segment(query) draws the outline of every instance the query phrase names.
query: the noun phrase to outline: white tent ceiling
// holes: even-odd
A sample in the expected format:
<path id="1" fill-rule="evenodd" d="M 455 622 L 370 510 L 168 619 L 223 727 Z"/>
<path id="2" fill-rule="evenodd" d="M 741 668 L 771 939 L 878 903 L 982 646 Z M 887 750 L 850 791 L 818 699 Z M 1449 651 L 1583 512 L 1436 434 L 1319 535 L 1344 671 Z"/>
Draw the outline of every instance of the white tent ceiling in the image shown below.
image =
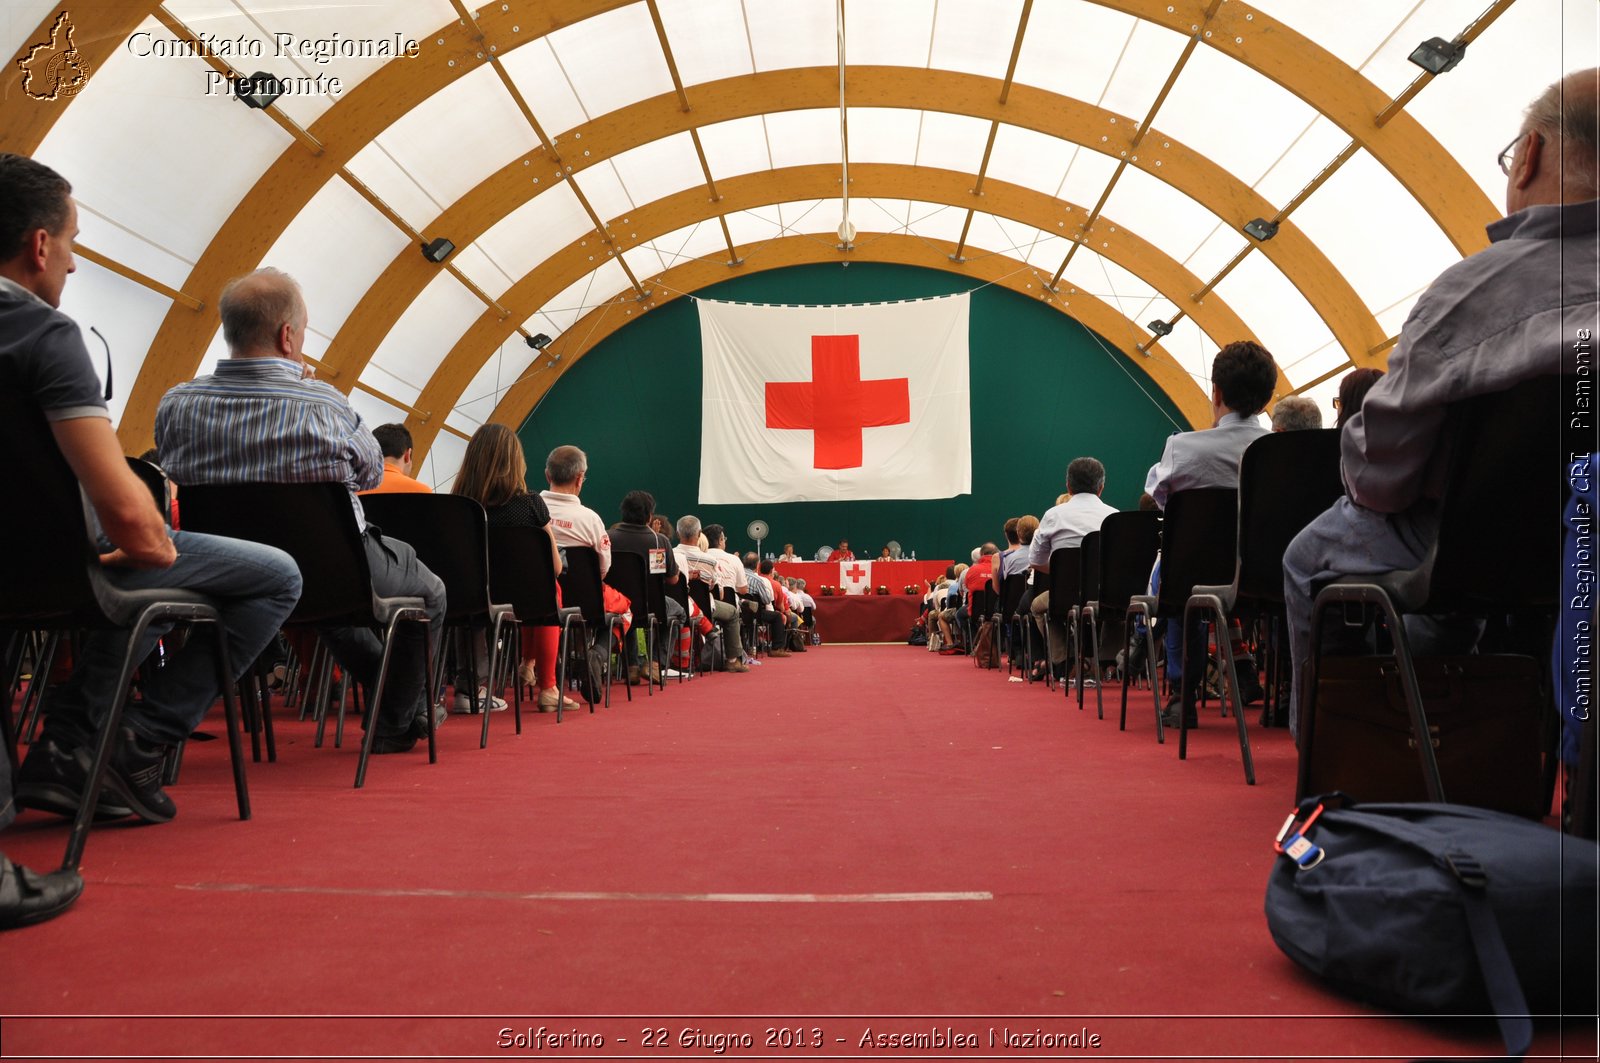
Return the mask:
<path id="1" fill-rule="evenodd" d="M 0 99 L 0 132 L 25 124 L 27 106 L 60 108 L 31 152 L 70 177 L 81 206 L 82 246 L 123 271 L 83 260 L 62 305 L 109 337 L 120 382 L 132 382 L 150 363 L 176 359 L 183 376 L 221 353 L 213 328 L 186 325 L 216 260 L 243 269 L 270 263 L 303 280 L 313 319 L 308 351 L 341 365 L 345 347 L 366 349 L 336 381 L 371 419 L 409 419 L 435 440 L 433 479 L 452 476 L 464 434 L 486 419 L 527 413 L 500 403 L 519 376 L 557 377 L 595 336 L 674 293 L 669 271 L 697 261 L 727 263 L 732 245 L 751 263 L 787 237 L 837 244 L 841 150 L 838 97 L 816 96 L 806 68 L 838 69 L 836 0 L 544 0 L 458 8 L 452 0 L 406 0 L 366 5 L 268 0 L 168 0 L 164 5 L 102 4 L 134 13 L 71 100 Z M 1600 10 L 1593 0 L 1348 0 L 1343 3 L 1107 0 L 848 0 L 845 24 L 852 219 L 861 258 L 912 236 L 930 248 L 963 243 L 962 255 L 1039 296 L 1081 237 L 1060 282 L 1127 319 L 1106 338 L 1126 351 L 1151 339 L 1145 323 L 1183 313 L 1161 348 L 1199 385 L 1224 335 L 1209 334 L 1173 274 L 1208 281 L 1249 248 L 1212 294 L 1272 350 L 1297 388 L 1361 356 L 1348 336 L 1392 337 L 1422 287 L 1462 252 L 1438 219 L 1442 208 L 1480 224 L 1499 211 L 1504 183 L 1494 161 L 1529 99 L 1566 71 L 1600 62 Z M 1355 90 L 1329 84 L 1325 100 L 1295 96 L 1275 47 L 1297 32 L 1308 64 L 1327 52 L 1389 100 L 1421 73 L 1406 57 L 1421 39 L 1458 35 L 1489 9 L 1492 17 L 1457 69 L 1432 81 L 1405 108 L 1460 169 L 1406 174 L 1362 148 L 1295 208 L 1290 223 L 1317 247 L 1350 295 L 1342 311 L 1284 241 L 1256 246 L 1220 204 L 1251 194 L 1273 211 L 1292 201 L 1362 130 L 1335 119 Z M 267 113 L 203 90 L 212 67 L 199 57 L 154 54 L 184 33 L 255 44 L 263 56 L 223 60 L 240 72 L 341 79 L 341 91 L 287 94 Z M 283 33 L 297 41 L 417 39 L 419 59 L 275 57 Z M 1067 140 L 1018 98 L 992 109 L 1015 52 L 1014 93 L 1043 90 L 1063 116 L 1079 104 L 1104 133 Z M 0 14 L 0 48 L 20 55 L 59 11 L 54 1 L 9 0 Z M 1171 178 L 1183 148 L 1213 162 L 1237 188 L 1203 204 Z M 950 171 L 995 184 L 984 196 L 932 196 L 907 167 Z M 248 226 L 253 199 L 293 185 L 319 158 L 336 167 L 297 203 L 264 203 L 259 232 Z M 405 247 L 418 237 L 446 236 L 461 245 L 444 267 L 428 265 Z M 535 359 L 516 328 L 553 336 L 565 362 Z M 922 96 L 883 98 L 932 70 L 987 80 L 929 80 Z M 1129 155 L 1127 139 L 1171 80 L 1148 134 Z M 380 96 L 359 87 L 396 69 L 418 71 Z M 675 94 L 674 67 L 687 105 L 652 111 L 641 102 Z M 720 217 L 707 180 L 723 195 L 756 189 Z M 1058 201 L 1048 217 L 1020 206 L 1025 191 Z M 618 303 L 637 279 L 656 299 Z M 144 431 L 135 397 L 123 438 Z M 731 89 L 724 78 L 787 79 Z M 341 130 L 366 128 L 360 143 L 335 142 Z M 572 173 L 555 172 L 544 135 Z M 1092 234 L 1077 227 L 1105 199 Z M 117 417 L 136 389 L 120 383 Z M 1333 380 L 1308 391 L 1326 400 Z"/>

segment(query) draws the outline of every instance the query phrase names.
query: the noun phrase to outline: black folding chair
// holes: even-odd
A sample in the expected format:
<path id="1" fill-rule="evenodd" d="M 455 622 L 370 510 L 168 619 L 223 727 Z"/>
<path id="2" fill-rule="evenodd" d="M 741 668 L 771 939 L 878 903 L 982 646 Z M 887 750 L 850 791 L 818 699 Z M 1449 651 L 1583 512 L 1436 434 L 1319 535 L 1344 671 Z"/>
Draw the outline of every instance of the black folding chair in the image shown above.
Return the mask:
<path id="1" fill-rule="evenodd" d="M 126 459 L 129 467 L 150 491 L 165 523 L 171 525 L 171 503 L 170 486 L 164 472 L 156 465 L 140 458 L 130 456 Z"/>
<path id="2" fill-rule="evenodd" d="M 703 615 L 713 623 L 712 640 L 712 656 L 713 670 L 719 657 L 726 662 L 726 649 L 721 625 L 713 618 L 712 607 L 713 594 L 711 586 L 700 580 L 686 577 L 682 582 L 686 584 L 686 595 L 693 599 Z"/>
<path id="3" fill-rule="evenodd" d="M 646 635 L 645 659 L 639 667 L 647 687 L 647 696 L 653 696 L 654 682 L 651 665 L 655 662 L 656 632 L 658 624 L 665 614 L 664 605 L 652 611 L 650 603 L 648 563 L 644 556 L 631 552 L 613 549 L 611 565 L 603 581 L 629 599 L 634 625 L 624 638 L 636 640 L 636 633 L 642 625 Z M 622 658 L 625 664 L 629 655 L 625 651 Z"/>
<path id="4" fill-rule="evenodd" d="M 365 707 L 366 730 L 359 757 L 354 786 L 363 787 L 391 662 L 395 632 L 402 623 L 422 624 L 425 650 L 421 662 L 430 764 L 437 760 L 432 681 L 432 633 L 423 599 L 415 597 L 381 598 L 374 593 L 361 529 L 357 527 L 349 489 L 341 482 L 314 483 L 258 483 L 182 486 L 181 517 L 185 529 L 233 537 L 275 546 L 292 556 L 301 570 L 304 588 L 302 598 L 284 625 L 322 628 L 333 626 L 369 627 L 377 633 L 384 647 L 376 680 Z M 319 713 L 326 708 L 326 690 L 317 692 Z"/>
<path id="5" fill-rule="evenodd" d="M 695 626 L 691 621 L 689 605 L 690 601 L 689 584 L 693 581 L 687 572 L 680 572 L 680 577 L 676 584 L 666 584 L 663 577 L 662 596 L 676 601 L 684 614 L 683 629 L 688 630 L 690 651 L 687 660 L 677 669 L 680 684 L 687 678 L 693 677 L 697 660 L 694 643 L 696 637 Z M 681 640 L 681 629 L 674 637 Z"/>
<path id="6" fill-rule="evenodd" d="M 1050 555 L 1048 579 L 1049 601 L 1047 616 L 1061 626 L 1068 641 L 1066 660 L 1075 675 L 1081 673 L 1080 656 L 1076 626 L 1080 593 L 1081 561 L 1081 546 L 1056 548 Z M 1053 659 L 1049 673 L 1054 673 L 1053 656 L 1050 652 L 1049 627 L 1047 622 L 1046 629 L 1047 658 Z M 1063 694 L 1070 699 L 1073 685 L 1063 679 Z"/>
<path id="7" fill-rule="evenodd" d="M 81 799 L 64 854 L 62 869 L 75 871 L 79 866 L 134 674 L 141 662 L 134 654 L 151 626 L 176 622 L 209 624 L 216 640 L 216 674 L 222 696 L 239 818 L 249 820 L 251 813 L 226 633 L 215 605 L 204 595 L 179 589 L 123 591 L 106 580 L 85 520 L 86 504 L 73 473 L 57 447 L 43 413 L 25 398 L 19 382 L 0 380 L 0 442 L 10 462 L 9 488 L 28 505 L 25 518 L 0 521 L 0 564 L 0 630 L 19 632 L 38 630 L 130 630 L 114 697 L 100 722 L 86 790 Z M 14 757 L 15 734 L 8 704 L 0 710 L 6 724 L 7 755 Z"/>
<path id="8" fill-rule="evenodd" d="M 362 496 L 363 508 L 368 522 L 390 536 L 411 545 L 420 561 L 444 584 L 446 595 L 445 629 L 453 629 L 470 641 L 478 629 L 487 629 L 488 664 L 486 676 L 478 676 L 471 646 L 464 655 L 469 682 L 469 702 L 473 711 L 483 713 L 480 748 L 486 748 L 489 729 L 489 707 L 500 689 L 503 666 L 502 644 L 518 621 L 512 606 L 493 602 L 490 592 L 491 578 L 487 538 L 487 519 L 483 507 L 471 498 L 449 494 L 391 493 Z M 432 690 L 443 690 L 443 670 L 447 654 L 437 653 Z M 517 730 L 520 734 L 521 684 L 512 683 Z M 481 681 L 487 694 L 481 705 L 477 692 Z"/>
<path id="9" fill-rule="evenodd" d="M 1098 665 L 1100 653 L 1098 620 L 1121 615 L 1124 619 L 1121 714 L 1118 728 L 1125 730 L 1128 688 L 1131 682 L 1134 632 L 1132 599 L 1146 590 L 1159 545 L 1160 513 L 1131 511 L 1108 514 L 1096 534 L 1095 548 L 1098 552 L 1098 573 L 1095 579 L 1094 596 L 1085 607 L 1090 623 L 1091 654 L 1096 660 L 1097 682 L 1101 680 Z M 1146 637 L 1153 693 L 1155 691 L 1153 639 L 1147 626 Z M 1097 711 L 1102 711 L 1103 698 L 1097 685 Z"/>
<path id="10" fill-rule="evenodd" d="M 1022 635 L 1023 653 L 1022 665 L 1025 676 L 1031 666 L 1031 655 L 1027 649 L 1030 641 L 1020 626 L 1025 620 L 1019 616 L 1019 606 L 1027 587 L 1028 572 L 1024 571 L 1007 576 L 1003 580 L 994 617 L 997 623 L 997 630 L 1003 634 L 1007 657 L 1007 671 L 1009 676 L 1016 670 L 1018 634 Z"/>
<path id="11" fill-rule="evenodd" d="M 598 643 L 600 634 L 604 633 L 604 662 L 602 675 L 603 701 L 608 708 L 612 673 L 612 655 L 617 648 L 614 636 L 616 626 L 622 622 L 622 616 L 605 611 L 598 555 L 593 548 L 568 545 L 564 549 L 567 563 L 559 578 L 563 602 L 580 609 L 588 636 L 584 648 L 586 656 L 590 646 Z M 589 703 L 590 711 L 594 712 L 595 704 L 591 699 Z"/>
<path id="12" fill-rule="evenodd" d="M 1316 736 L 1315 702 L 1324 617 L 1334 605 L 1374 606 L 1387 622 L 1414 737 L 1430 735 L 1411 646 L 1403 624 L 1403 614 L 1461 614 L 1479 616 L 1526 613 L 1546 616 L 1558 606 L 1562 540 L 1559 515 L 1564 511 L 1566 456 L 1560 449 L 1565 397 L 1580 394 L 1579 378 L 1550 375 L 1527 380 L 1503 392 L 1476 397 L 1450 407 L 1444 431 L 1449 456 L 1439 515 L 1439 536 L 1422 564 L 1415 569 L 1376 576 L 1351 576 L 1331 582 L 1316 596 L 1311 619 L 1311 655 L 1303 674 L 1298 734 L 1301 756 L 1297 790 L 1304 790 Z M 1447 801 L 1431 741 L 1412 739 L 1430 802 Z M 1515 484 L 1516 505 L 1506 505 L 1506 490 Z"/>
<path id="13" fill-rule="evenodd" d="M 566 687 L 566 666 L 571 630 L 575 625 L 582 631 L 583 621 L 581 609 L 558 606 L 557 582 L 552 555 L 550 534 L 546 529 L 526 527 L 490 527 L 487 532 L 491 598 L 509 602 L 520 626 L 559 627 L 557 723 L 561 723 Z M 517 717 L 517 733 L 521 733 L 520 712 Z"/>
<path id="14" fill-rule="evenodd" d="M 1241 605 L 1261 613 L 1275 628 L 1283 613 L 1283 557 L 1290 542 L 1308 523 L 1334 503 L 1343 491 L 1339 467 L 1339 431 L 1334 429 L 1293 431 L 1267 434 L 1252 442 L 1241 457 L 1235 574 L 1230 585 L 1197 585 L 1186 606 L 1186 616 L 1197 610 L 1206 614 L 1207 622 L 1214 621 L 1236 713 L 1242 718 L 1244 709 L 1230 635 L 1234 611 Z"/>

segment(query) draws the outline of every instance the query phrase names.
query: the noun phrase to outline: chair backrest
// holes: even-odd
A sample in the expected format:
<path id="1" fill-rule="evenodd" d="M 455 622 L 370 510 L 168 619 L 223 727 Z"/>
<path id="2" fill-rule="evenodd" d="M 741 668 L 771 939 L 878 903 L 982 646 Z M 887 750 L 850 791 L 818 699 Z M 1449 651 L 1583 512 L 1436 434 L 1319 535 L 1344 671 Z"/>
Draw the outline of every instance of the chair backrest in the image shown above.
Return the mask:
<path id="1" fill-rule="evenodd" d="M 25 397 L 18 381 L 0 378 L 0 443 L 7 458 L 10 495 L 25 505 L 25 512 L 0 522 L 0 557 L 5 567 L 0 576 L 0 621 L 16 627 L 46 626 L 97 606 L 88 568 L 94 562 L 84 512 L 84 502 L 73 473 L 57 447 L 53 435 L 41 411 Z"/>
<path id="2" fill-rule="evenodd" d="M 1056 618 L 1065 618 L 1071 609 L 1079 603 L 1080 591 L 1080 564 L 1082 547 L 1058 547 L 1051 552 L 1049 566 L 1049 615 Z"/>
<path id="3" fill-rule="evenodd" d="M 155 502 L 164 520 L 170 525 L 171 519 L 171 500 L 169 484 L 164 472 L 157 466 L 143 459 L 131 456 L 126 459 L 129 467 L 150 491 Z"/>
<path id="4" fill-rule="evenodd" d="M 483 507 L 473 499 L 453 494 L 393 493 L 361 496 L 367 522 L 388 536 L 410 544 L 420 560 L 445 586 L 447 621 L 485 615 L 489 612 L 490 567 L 487 540 L 487 519 Z"/>
<path id="5" fill-rule="evenodd" d="M 1021 571 L 1005 577 L 1002 582 L 999 611 L 1003 620 L 1009 621 L 1016 615 L 1022 598 L 1027 589 L 1028 571 Z"/>
<path id="6" fill-rule="evenodd" d="M 1426 612 L 1510 610 L 1522 607 L 1550 607 L 1558 601 L 1562 538 L 1559 519 L 1566 505 L 1566 455 L 1561 446 L 1561 427 L 1571 415 L 1564 406 L 1588 378 L 1550 375 L 1530 379 L 1502 392 L 1477 397 L 1450 407 L 1444 436 L 1449 452 L 1437 547 L 1429 576 Z"/>
<path id="7" fill-rule="evenodd" d="M 1077 603 L 1080 608 L 1091 601 L 1097 601 L 1100 582 L 1100 554 L 1101 532 L 1097 530 L 1084 535 L 1080 548 L 1079 595 Z"/>
<path id="8" fill-rule="evenodd" d="M 489 560 L 490 596 L 493 602 L 511 604 L 519 621 L 526 625 L 554 626 L 557 621 L 558 603 L 550 534 L 546 529 L 529 527 L 492 527 L 487 529 L 487 545 Z"/>
<path id="9" fill-rule="evenodd" d="M 1241 597 L 1273 603 L 1283 602 L 1283 557 L 1289 543 L 1303 528 L 1335 502 L 1343 492 L 1339 466 L 1339 429 L 1281 431 L 1261 436 L 1249 445 L 1241 458 L 1238 509 L 1238 554 L 1235 585 Z"/>
<path id="10" fill-rule="evenodd" d="M 568 545 L 564 548 L 566 564 L 559 578 L 564 606 L 579 608 L 586 623 L 594 630 L 602 630 L 604 626 L 604 611 L 602 584 L 598 556 L 593 548 Z"/>
<path id="11" fill-rule="evenodd" d="M 1161 532 L 1161 581 L 1158 610 L 1162 616 L 1180 616 L 1195 584 L 1222 585 L 1231 583 L 1236 563 L 1238 490 L 1231 488 L 1196 488 L 1177 492 L 1168 497 Z"/>
<path id="12" fill-rule="evenodd" d="M 185 530 L 231 537 L 274 546 L 290 554 L 302 573 L 303 592 L 289 622 L 328 622 L 348 618 L 355 623 L 371 623 L 373 612 L 371 580 L 362 534 L 357 525 L 348 488 L 342 483 L 264 483 L 181 485 L 182 522 Z"/>
<path id="13" fill-rule="evenodd" d="M 1100 556 L 1097 600 L 1104 616 L 1119 615 L 1125 611 L 1132 596 L 1146 593 L 1152 568 L 1160 545 L 1161 515 L 1153 511 L 1130 511 L 1108 514 L 1098 531 Z"/>
<path id="14" fill-rule="evenodd" d="M 613 549 L 611 565 L 603 581 L 628 598 L 636 621 L 643 624 L 649 607 L 648 576 L 648 563 L 642 555 L 628 551 Z M 664 614 L 658 610 L 657 616 Z"/>
<path id="15" fill-rule="evenodd" d="M 712 590 L 711 586 L 700 580 L 686 577 L 682 582 L 686 585 L 686 594 L 696 602 L 703 616 L 709 619 L 712 614 L 711 610 Z"/>
<path id="16" fill-rule="evenodd" d="M 987 587 L 983 587 L 971 593 L 968 609 L 968 614 L 976 620 L 986 619 L 992 616 L 996 610 L 999 597 L 995 591 Z"/>

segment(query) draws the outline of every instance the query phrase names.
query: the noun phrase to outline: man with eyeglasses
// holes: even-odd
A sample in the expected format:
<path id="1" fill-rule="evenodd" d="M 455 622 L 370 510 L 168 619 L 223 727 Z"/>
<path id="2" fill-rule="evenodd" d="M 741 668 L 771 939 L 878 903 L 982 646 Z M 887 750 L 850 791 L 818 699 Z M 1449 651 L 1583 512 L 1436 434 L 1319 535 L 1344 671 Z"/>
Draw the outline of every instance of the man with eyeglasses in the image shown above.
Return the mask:
<path id="1" fill-rule="evenodd" d="M 216 604 L 227 628 L 232 665 L 241 672 L 255 659 L 299 599 L 300 572 L 289 556 L 270 547 L 168 529 L 148 489 L 129 467 L 111 424 L 107 401 L 77 325 L 58 309 L 67 278 L 73 272 L 77 214 L 69 183 L 48 167 L 24 156 L 0 153 L 0 388 L 23 395 L 44 417 L 56 446 L 81 485 L 97 525 L 99 562 L 109 583 L 125 591 L 181 588 L 206 594 Z M 127 704 L 97 806 L 96 818 L 136 817 L 150 823 L 171 820 L 177 811 L 161 784 L 166 748 L 185 740 L 218 697 L 211 638 L 196 638 L 169 653 L 164 667 L 142 672 L 140 700 Z M 0 754 L 0 826 L 21 806 L 76 816 L 101 719 L 116 696 L 129 631 L 95 631 L 76 645 L 71 678 L 46 694 L 44 728 L 17 774 L 14 807 L 8 757 Z M 69 907 L 83 886 L 72 870 L 37 875 L 0 856 L 0 928 L 37 923 Z M 134 659 L 146 657 L 167 628 L 157 625 L 148 632 Z"/>
<path id="2" fill-rule="evenodd" d="M 1347 494 L 1297 536 L 1285 555 L 1285 593 L 1293 656 L 1294 726 L 1310 694 L 1302 688 L 1303 668 L 1310 654 L 1310 618 L 1314 586 L 1338 576 L 1374 574 L 1416 568 L 1437 539 L 1437 501 L 1448 448 L 1441 436 L 1449 406 L 1469 398 L 1507 390 L 1523 380 L 1576 366 L 1575 339 L 1593 337 L 1600 325 L 1600 300 L 1597 296 L 1597 219 L 1600 215 L 1600 113 L 1600 69 L 1573 72 L 1544 91 L 1527 109 L 1521 130 L 1498 158 L 1506 179 L 1506 217 L 1487 227 L 1492 245 L 1445 270 L 1421 296 L 1410 313 L 1384 375 L 1341 430 L 1341 468 Z M 1463 652 L 1476 642 L 1481 624 L 1408 615 L 1405 628 L 1417 654 Z"/>

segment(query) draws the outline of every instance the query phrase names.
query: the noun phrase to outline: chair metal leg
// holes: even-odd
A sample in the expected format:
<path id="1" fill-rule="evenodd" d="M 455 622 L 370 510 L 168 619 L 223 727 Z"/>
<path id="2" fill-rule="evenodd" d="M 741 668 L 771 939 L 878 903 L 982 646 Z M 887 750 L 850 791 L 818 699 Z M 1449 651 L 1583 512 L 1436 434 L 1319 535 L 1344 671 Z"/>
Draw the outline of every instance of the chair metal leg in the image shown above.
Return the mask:
<path id="1" fill-rule="evenodd" d="M 216 672 L 224 708 L 224 720 L 232 767 L 239 818 L 246 821 L 252 817 L 240 731 L 242 724 L 240 706 L 234 695 L 234 674 L 227 648 L 227 631 L 220 619 L 209 624 L 215 634 L 217 645 L 215 657 Z M 245 679 L 254 678 L 248 671 Z"/>

